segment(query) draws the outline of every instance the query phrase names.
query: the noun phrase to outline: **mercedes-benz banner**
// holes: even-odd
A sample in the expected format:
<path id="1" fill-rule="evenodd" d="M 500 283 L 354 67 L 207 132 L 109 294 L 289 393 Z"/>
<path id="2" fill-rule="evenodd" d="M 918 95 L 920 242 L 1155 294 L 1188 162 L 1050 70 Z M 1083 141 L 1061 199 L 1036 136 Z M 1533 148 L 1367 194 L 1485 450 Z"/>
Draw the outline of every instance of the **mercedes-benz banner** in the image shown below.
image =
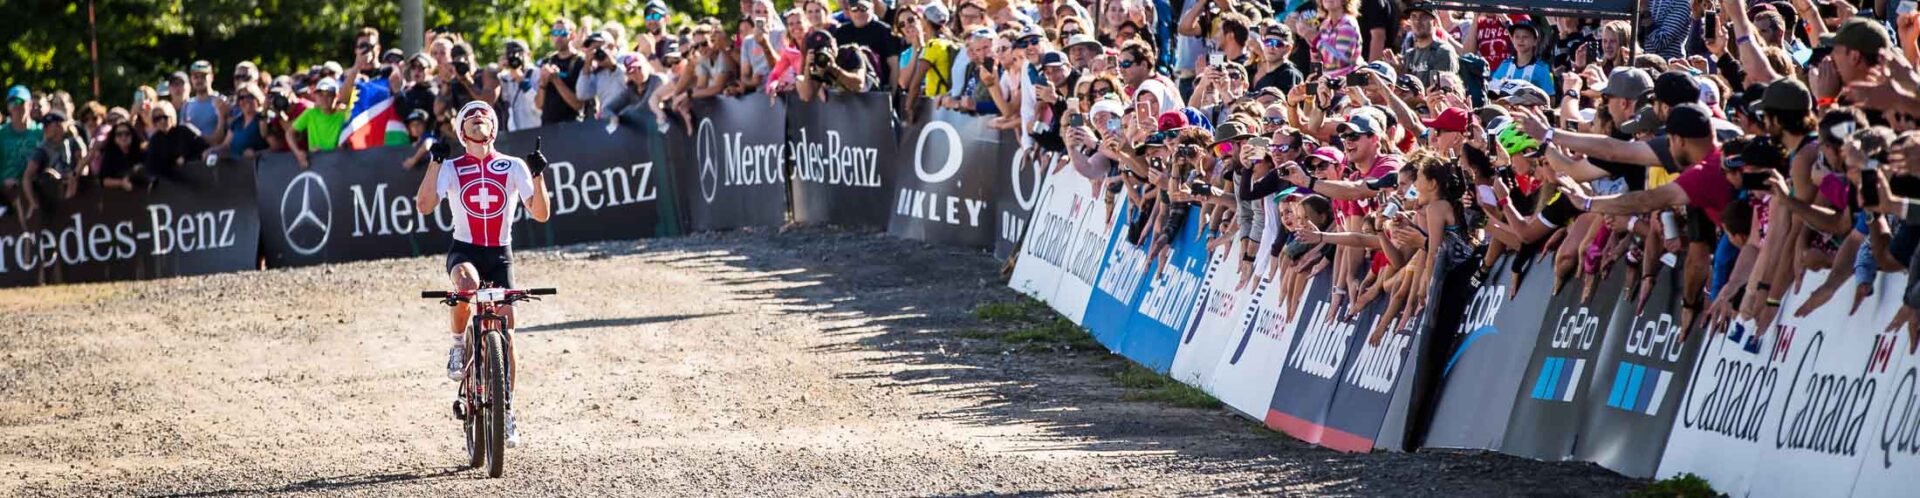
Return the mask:
<path id="1" fill-rule="evenodd" d="M 793 213 L 797 222 L 882 228 L 887 226 L 892 210 L 887 208 L 895 196 L 891 189 L 891 166 L 885 163 L 894 159 L 896 146 L 890 95 L 883 93 L 834 93 L 825 101 L 803 102 L 796 97 L 788 96 L 787 137 L 793 171 Z"/>
<path id="2" fill-rule="evenodd" d="M 199 163 L 189 164 L 131 192 L 84 184 L 72 198 L 62 198 L 57 189 L 41 189 L 39 208 L 30 219 L 11 209 L 0 221 L 0 287 L 174 277 L 244 270 L 256 267 L 260 226 L 254 203 L 253 171 L 250 163 L 226 161 L 211 167 Z"/>
<path id="3" fill-rule="evenodd" d="M 690 229 L 700 231 L 722 230 L 756 226 L 779 226 L 786 221 L 787 197 L 787 146 L 784 123 L 786 119 L 785 101 L 756 93 L 738 97 L 721 97 L 695 100 L 693 104 L 693 134 L 681 128 L 671 128 L 665 141 L 668 160 L 678 175 Z"/>
<path id="4" fill-rule="evenodd" d="M 269 154 L 259 161 L 257 186 L 263 236 L 261 246 L 269 266 L 279 267 L 443 253 L 450 245 L 454 219 L 450 209 L 420 210 L 414 200 L 426 168 L 405 169 L 401 162 L 414 151 L 408 146 L 311 154 L 309 168 L 301 168 L 290 154 Z M 667 176 L 656 167 L 646 135 L 637 129 L 619 128 L 610 133 L 603 123 L 579 123 L 504 134 L 499 144 L 502 152 L 520 157 L 531 151 L 536 134 L 544 137 L 543 150 L 551 164 L 544 174 L 552 216 L 547 223 L 532 222 L 524 208 L 518 212 L 513 232 L 514 246 L 525 247 L 678 234 L 677 219 L 660 215 Z M 471 198 L 449 197 L 442 202 L 492 203 L 487 196 L 477 194 Z M 469 208 L 485 212 L 478 203 Z"/>

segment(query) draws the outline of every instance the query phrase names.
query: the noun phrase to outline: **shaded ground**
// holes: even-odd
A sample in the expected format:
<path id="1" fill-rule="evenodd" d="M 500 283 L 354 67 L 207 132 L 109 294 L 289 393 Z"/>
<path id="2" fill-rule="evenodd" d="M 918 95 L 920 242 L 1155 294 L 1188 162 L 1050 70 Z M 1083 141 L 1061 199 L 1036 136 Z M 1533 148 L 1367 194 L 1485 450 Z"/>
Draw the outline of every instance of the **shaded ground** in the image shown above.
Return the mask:
<path id="1" fill-rule="evenodd" d="M 986 256 L 868 234 L 806 230 L 784 234 L 742 232 L 527 252 L 517 255 L 516 278 L 522 286 L 557 286 L 562 295 L 524 308 L 517 404 L 525 445 L 509 452 L 507 477 L 493 481 L 462 469 L 459 430 L 448 409 L 453 386 L 444 378 L 445 314 L 437 304 L 414 298 L 421 289 L 441 287 L 438 257 L 169 280 L 0 291 L 0 457 L 0 495 L 123 495 L 232 496 L 277 493 L 408 496 L 497 493 L 521 496 L 632 495 L 1354 495 L 1537 496 L 1622 494 L 1637 483 L 1587 464 L 1548 464 L 1493 455 L 1343 454 L 1304 445 L 1217 409 L 1181 408 L 1147 400 L 1112 380 L 1125 362 L 1072 344 L 1009 344 L 970 311 L 984 304 L 1017 299 L 997 281 L 998 264 Z"/>

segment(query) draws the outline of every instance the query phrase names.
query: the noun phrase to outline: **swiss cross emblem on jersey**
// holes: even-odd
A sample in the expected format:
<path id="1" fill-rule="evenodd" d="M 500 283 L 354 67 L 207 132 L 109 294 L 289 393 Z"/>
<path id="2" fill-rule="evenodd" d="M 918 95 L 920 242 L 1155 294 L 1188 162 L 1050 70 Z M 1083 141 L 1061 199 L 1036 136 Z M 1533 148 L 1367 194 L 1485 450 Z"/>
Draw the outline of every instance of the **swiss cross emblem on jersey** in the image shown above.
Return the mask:
<path id="1" fill-rule="evenodd" d="M 460 199 L 468 214 L 476 218 L 489 219 L 501 216 L 505 211 L 508 201 L 507 191 L 503 183 L 492 178 L 482 176 L 470 179 L 461 186 Z"/>

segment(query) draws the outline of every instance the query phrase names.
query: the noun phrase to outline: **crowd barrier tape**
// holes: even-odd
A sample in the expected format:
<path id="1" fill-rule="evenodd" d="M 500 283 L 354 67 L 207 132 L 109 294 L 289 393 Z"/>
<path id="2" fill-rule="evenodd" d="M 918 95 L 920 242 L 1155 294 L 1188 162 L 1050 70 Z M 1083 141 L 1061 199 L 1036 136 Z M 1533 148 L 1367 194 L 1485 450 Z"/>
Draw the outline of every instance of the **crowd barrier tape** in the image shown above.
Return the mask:
<path id="1" fill-rule="evenodd" d="M 1458 322 L 1437 358 L 1437 392 L 1423 447 L 1489 450 L 1537 459 L 1590 461 L 1633 478 L 1697 473 L 1733 496 L 1885 496 L 1920 488 L 1920 362 L 1903 332 L 1883 332 L 1898 307 L 1905 276 L 1882 273 L 1874 295 L 1850 315 L 1851 285 L 1806 317 L 1783 315 L 1770 334 L 1755 335 L 1749 322 L 1717 335 L 1700 330 L 1681 337 L 1678 270 L 1662 266 L 1644 307 L 1628 291 L 1626 270 L 1604 274 L 1588 297 L 1580 276 L 1554 290 L 1548 254 L 1502 255 L 1458 309 L 1432 307 L 1414 323 L 1393 323 L 1380 346 L 1366 341 L 1385 301 L 1369 303 L 1351 318 L 1331 304 L 1329 275 L 1315 276 L 1297 304 L 1278 301 L 1278 283 L 1263 274 L 1239 284 L 1239 243 L 1205 252 L 1197 214 L 1190 214 L 1163 268 L 1147 256 L 1152 240 L 1129 243 L 1131 208 L 1123 200 L 1110 210 L 1092 182 L 1070 168 L 1049 174 L 1008 286 L 1048 304 L 1117 353 L 1213 394 L 1231 409 L 1305 441 L 1348 452 L 1397 447 L 1415 408 L 1407 405 L 1421 356 L 1415 350 L 1439 313 L 1454 313 Z M 1814 271 L 1781 309 L 1795 310 L 1826 273 Z M 1270 236 L 1260 243 L 1263 255 L 1274 242 Z"/>

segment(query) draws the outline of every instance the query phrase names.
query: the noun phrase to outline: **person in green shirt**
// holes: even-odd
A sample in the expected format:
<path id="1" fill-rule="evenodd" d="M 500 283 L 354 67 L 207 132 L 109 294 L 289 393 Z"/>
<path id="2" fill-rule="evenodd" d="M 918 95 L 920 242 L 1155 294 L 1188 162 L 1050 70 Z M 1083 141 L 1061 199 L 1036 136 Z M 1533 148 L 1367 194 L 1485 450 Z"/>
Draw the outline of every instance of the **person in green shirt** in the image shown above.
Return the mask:
<path id="1" fill-rule="evenodd" d="M 14 86 L 8 90 L 6 100 L 7 122 L 0 126 L 0 203 L 0 213 L 4 213 L 7 208 L 19 209 L 18 203 L 25 187 L 25 172 L 30 158 L 39 145 L 43 133 L 40 125 L 29 118 L 32 104 L 31 93 L 23 86 Z"/>
<path id="2" fill-rule="evenodd" d="M 331 78 L 325 78 L 318 82 L 313 93 L 315 104 L 294 120 L 287 132 L 287 142 L 302 168 L 310 166 L 308 156 L 310 151 L 329 151 L 337 148 L 340 135 L 346 124 L 349 113 L 344 104 L 336 99 L 339 84 Z M 306 134 L 304 147 L 298 138 L 302 133 Z"/>

